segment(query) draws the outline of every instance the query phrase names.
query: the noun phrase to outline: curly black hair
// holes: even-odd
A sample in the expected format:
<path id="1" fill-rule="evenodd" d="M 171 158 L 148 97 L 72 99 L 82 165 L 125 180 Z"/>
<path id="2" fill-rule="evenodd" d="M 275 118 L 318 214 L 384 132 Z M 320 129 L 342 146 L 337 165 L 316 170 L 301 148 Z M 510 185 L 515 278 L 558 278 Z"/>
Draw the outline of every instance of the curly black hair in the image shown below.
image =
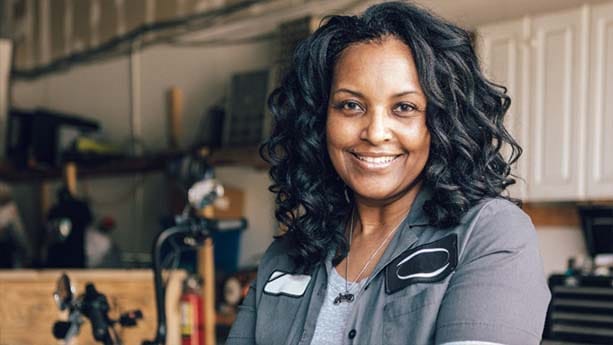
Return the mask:
<path id="1" fill-rule="evenodd" d="M 276 194 L 276 219 L 287 228 L 282 236 L 288 241 L 289 255 L 297 266 L 307 269 L 324 259 L 330 248 L 336 247 L 344 256 L 347 249 L 344 236 L 344 225 L 352 209 L 344 194 L 345 185 L 332 166 L 326 147 L 326 118 L 333 70 L 340 53 L 349 46 L 359 43 L 380 41 L 386 37 L 394 37 L 405 43 L 412 51 L 420 82 L 427 98 L 426 123 L 431 135 L 430 154 L 422 175 L 424 183 L 432 192 L 431 199 L 424 204 L 424 210 L 433 226 L 448 227 L 457 224 L 468 209 L 484 198 L 500 197 L 519 202 L 502 194 L 506 187 L 516 182 L 511 175 L 511 166 L 521 155 L 522 149 L 505 128 L 503 122 L 511 101 L 504 87 L 489 81 L 481 71 L 469 32 L 413 4 L 402 2 L 388 2 L 370 7 L 360 16 L 329 16 L 318 29 L 297 47 L 292 64 L 280 85 L 269 97 L 268 105 L 273 115 L 273 128 L 270 138 L 260 147 L 260 154 L 270 165 L 270 175 L 273 182 L 269 189 Z M 510 147 L 509 154 L 503 154 L 503 146 Z"/>

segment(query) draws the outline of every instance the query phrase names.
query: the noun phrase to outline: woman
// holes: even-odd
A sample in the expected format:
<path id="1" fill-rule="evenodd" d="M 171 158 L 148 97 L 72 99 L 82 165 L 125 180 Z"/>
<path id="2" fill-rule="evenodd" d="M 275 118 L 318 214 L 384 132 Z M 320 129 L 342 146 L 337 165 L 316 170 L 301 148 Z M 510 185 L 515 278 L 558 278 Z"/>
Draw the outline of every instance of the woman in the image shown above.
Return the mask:
<path id="1" fill-rule="evenodd" d="M 467 32 L 415 6 L 402 3 L 387 3 L 371 7 L 360 17 L 333 16 L 297 49 L 291 70 L 268 101 L 276 122 L 272 134 L 261 150 L 271 165 L 272 192 L 276 193 L 276 217 L 288 230 L 269 247 L 228 339 L 228 344 L 539 344 L 550 295 L 544 279 L 535 231 L 528 217 L 502 192 L 515 181 L 509 175 L 510 165 L 516 161 L 522 150 L 502 125 L 510 100 L 504 89 L 488 81 L 481 72 Z M 505 159 L 500 148 L 510 146 L 511 156 Z"/>

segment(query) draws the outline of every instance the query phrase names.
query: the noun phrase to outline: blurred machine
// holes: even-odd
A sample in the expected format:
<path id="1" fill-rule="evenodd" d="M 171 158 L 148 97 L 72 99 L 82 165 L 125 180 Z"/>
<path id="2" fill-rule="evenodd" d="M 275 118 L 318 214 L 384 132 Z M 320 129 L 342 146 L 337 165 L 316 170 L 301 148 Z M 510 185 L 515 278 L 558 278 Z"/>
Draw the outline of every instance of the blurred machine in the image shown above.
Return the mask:
<path id="1" fill-rule="evenodd" d="M 590 256 L 596 260 L 600 256 L 613 255 L 613 206 L 597 205 L 592 206 L 584 206 L 579 208 L 579 212 L 581 220 L 583 233 L 586 243 L 586 247 Z"/>
<path id="2" fill-rule="evenodd" d="M 111 308 L 106 296 L 98 291 L 92 282 L 87 283 L 85 292 L 79 296 L 75 296 L 74 289 L 67 274 L 63 273 L 57 282 L 55 291 L 53 296 L 60 311 L 67 310 L 69 314 L 67 321 L 55 321 L 52 331 L 55 338 L 61 340 L 67 344 L 72 343 L 73 338 L 78 334 L 85 319 L 90 319 L 92 334 L 95 341 L 108 345 L 118 345 L 123 344 L 120 335 L 114 327 L 118 324 L 124 327 L 134 327 L 143 316 L 141 310 L 133 310 L 121 314 L 119 318 L 115 320 L 109 317 L 109 312 Z"/>
<path id="3" fill-rule="evenodd" d="M 549 307 L 544 334 L 545 339 L 563 341 L 567 344 L 613 344 L 613 210 L 613 206 L 585 206 L 579 208 L 586 247 L 590 256 L 581 268 L 570 267 L 565 275 L 552 275 L 549 279 L 549 287 L 552 293 L 552 300 Z"/>
<path id="4" fill-rule="evenodd" d="M 207 242 L 215 232 L 227 230 L 241 230 L 247 227 L 247 222 L 245 218 L 225 220 L 214 219 L 206 217 L 201 211 L 212 205 L 215 200 L 224 195 L 224 188 L 215 177 L 213 167 L 206 162 L 206 157 L 201 153 L 197 153 L 179 159 L 171 165 L 169 171 L 184 187 L 188 202 L 180 215 L 175 216 L 174 224 L 159 233 L 154 241 L 152 253 L 156 302 L 157 320 L 157 327 L 154 339 L 144 341 L 142 345 L 161 345 L 166 343 L 167 331 L 165 304 L 166 287 L 162 278 L 163 263 L 168 255 L 173 256 L 180 256 L 185 249 L 192 249 L 204 246 L 205 255 L 209 257 L 210 269 L 204 269 L 205 288 L 201 299 L 203 304 L 202 321 L 200 315 L 195 318 L 194 325 L 203 323 L 203 331 L 204 337 L 198 337 L 197 342 L 203 341 L 207 344 L 214 343 L 214 326 L 215 322 L 214 303 L 215 298 L 213 285 L 215 280 L 212 265 L 212 252 L 206 253 Z M 164 254 L 163 247 L 172 247 L 172 252 Z M 184 340 L 191 344 L 192 332 L 185 332 L 191 336 Z"/>
<path id="5" fill-rule="evenodd" d="M 549 286 L 552 293 L 552 300 L 549 307 L 544 336 L 545 339 L 563 341 L 567 344 L 613 344 L 613 277 L 601 276 L 576 276 L 554 275 L 549 278 Z"/>

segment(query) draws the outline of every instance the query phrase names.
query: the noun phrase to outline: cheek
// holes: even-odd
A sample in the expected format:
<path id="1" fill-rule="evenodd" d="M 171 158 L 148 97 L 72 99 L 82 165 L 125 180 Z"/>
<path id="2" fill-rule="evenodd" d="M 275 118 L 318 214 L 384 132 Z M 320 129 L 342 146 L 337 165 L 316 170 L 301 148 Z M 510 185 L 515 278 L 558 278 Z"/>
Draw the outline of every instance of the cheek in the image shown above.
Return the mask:
<path id="1" fill-rule="evenodd" d="M 328 119 L 326 125 L 326 143 L 328 154 L 335 168 L 337 164 L 337 154 L 339 143 L 338 145 L 338 140 L 337 131 L 335 127 L 334 121 Z"/>
<path id="2" fill-rule="evenodd" d="M 349 124 L 334 116 L 328 118 L 326 125 L 326 142 L 328 154 L 334 169 L 341 177 L 347 173 L 347 156 L 344 155 L 345 150 L 352 146 L 355 142 L 355 138 L 354 131 Z"/>
<path id="3" fill-rule="evenodd" d="M 422 149 L 427 156 L 429 153 L 430 146 L 431 142 L 431 137 L 429 131 L 426 130 L 425 134 L 423 136 L 421 141 L 422 145 Z"/>
<path id="4" fill-rule="evenodd" d="M 429 137 L 429 132 L 425 124 L 426 123 L 419 121 L 421 122 L 416 123 L 413 125 L 406 127 L 405 132 L 405 136 L 409 137 L 407 138 L 412 138 L 412 141 L 417 142 L 421 142 L 425 140 Z"/>
<path id="5" fill-rule="evenodd" d="M 403 145 L 407 150 L 417 156 L 417 155 L 421 156 L 423 155 L 427 157 L 429 155 L 429 151 L 431 139 L 429 131 L 425 125 L 421 126 L 414 126 L 407 128 L 404 132 L 402 137 L 406 138 L 405 139 Z"/>
<path id="6" fill-rule="evenodd" d="M 352 141 L 354 137 L 354 132 L 352 128 L 349 124 L 335 116 L 328 117 L 326 128 L 326 137 L 328 148 L 329 150 L 340 149 L 344 146 L 349 145 Z"/>

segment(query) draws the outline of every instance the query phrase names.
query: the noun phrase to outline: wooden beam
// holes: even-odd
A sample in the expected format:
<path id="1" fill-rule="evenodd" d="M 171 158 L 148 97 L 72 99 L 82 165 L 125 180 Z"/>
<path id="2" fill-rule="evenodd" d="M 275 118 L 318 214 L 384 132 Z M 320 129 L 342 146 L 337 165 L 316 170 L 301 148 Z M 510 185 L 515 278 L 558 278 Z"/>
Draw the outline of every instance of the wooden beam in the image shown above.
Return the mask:
<path id="1" fill-rule="evenodd" d="M 168 102 L 168 137 L 169 149 L 176 150 L 180 148 L 180 140 L 182 136 L 182 123 L 183 101 L 183 93 L 181 89 L 173 85 L 167 92 Z"/>
<path id="2" fill-rule="evenodd" d="M 555 226 L 574 227 L 580 228 L 580 221 L 576 203 L 524 203 L 522 208 L 530 217 L 535 227 L 551 227 Z"/>
<path id="3" fill-rule="evenodd" d="M 74 197 L 77 195 L 77 165 L 73 162 L 69 162 L 64 165 L 63 175 L 64 173 L 64 184 L 70 195 Z"/>
<path id="4" fill-rule="evenodd" d="M 204 247 L 199 250 L 198 257 L 198 273 L 203 279 L 202 291 L 203 301 L 205 344 L 216 344 L 215 324 L 216 320 L 215 311 L 215 280 L 214 259 L 213 242 L 210 238 L 205 241 Z M 208 206 L 204 211 L 206 217 L 213 218 L 214 214 L 213 206 Z"/>
<path id="5" fill-rule="evenodd" d="M 571 227 L 580 229 L 581 225 L 581 222 L 578 211 L 578 206 L 595 205 L 613 205 L 613 200 L 601 200 L 599 201 L 569 202 L 538 202 L 540 203 L 527 202 L 522 205 L 522 209 L 531 217 L 533 224 L 537 227 Z"/>

